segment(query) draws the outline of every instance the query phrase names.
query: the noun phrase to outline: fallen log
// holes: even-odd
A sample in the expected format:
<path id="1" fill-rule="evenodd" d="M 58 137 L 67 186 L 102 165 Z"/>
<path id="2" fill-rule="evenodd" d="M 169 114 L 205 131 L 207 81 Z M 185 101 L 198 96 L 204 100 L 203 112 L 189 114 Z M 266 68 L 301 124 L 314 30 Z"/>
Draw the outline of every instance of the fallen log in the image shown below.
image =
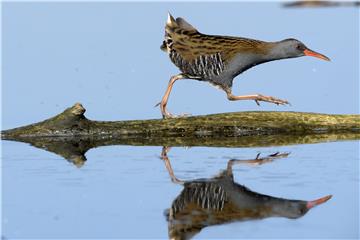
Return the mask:
<path id="1" fill-rule="evenodd" d="M 2 131 L 1 134 L 2 139 L 12 139 L 28 137 L 78 137 L 83 136 L 91 137 L 109 137 L 118 139 L 125 138 L 162 138 L 177 137 L 194 138 L 255 136 L 264 135 L 296 135 L 327 133 L 337 134 L 352 133 L 358 138 L 360 133 L 360 115 L 341 115 L 295 112 L 242 112 L 226 113 L 182 118 L 121 121 L 95 121 L 87 119 L 84 114 L 86 110 L 79 102 L 74 105 L 63 112 L 51 118 L 41 122 L 17 128 Z"/>

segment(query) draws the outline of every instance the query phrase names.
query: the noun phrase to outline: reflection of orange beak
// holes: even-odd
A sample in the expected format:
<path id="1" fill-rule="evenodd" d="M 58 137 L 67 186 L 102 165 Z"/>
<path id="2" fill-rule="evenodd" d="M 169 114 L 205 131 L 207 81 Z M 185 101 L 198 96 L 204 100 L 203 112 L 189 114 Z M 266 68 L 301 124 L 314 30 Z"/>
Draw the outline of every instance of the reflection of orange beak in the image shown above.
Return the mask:
<path id="1" fill-rule="evenodd" d="M 330 59 L 324 55 L 321 54 L 316 52 L 309 49 L 306 49 L 302 52 L 307 56 L 311 56 L 315 57 L 328 61 L 330 61 Z"/>
<path id="2" fill-rule="evenodd" d="M 308 210 L 309 209 L 312 208 L 329 200 L 332 196 L 333 195 L 329 195 L 327 196 L 326 196 L 322 198 L 315 200 L 312 201 L 308 201 L 306 206 Z"/>

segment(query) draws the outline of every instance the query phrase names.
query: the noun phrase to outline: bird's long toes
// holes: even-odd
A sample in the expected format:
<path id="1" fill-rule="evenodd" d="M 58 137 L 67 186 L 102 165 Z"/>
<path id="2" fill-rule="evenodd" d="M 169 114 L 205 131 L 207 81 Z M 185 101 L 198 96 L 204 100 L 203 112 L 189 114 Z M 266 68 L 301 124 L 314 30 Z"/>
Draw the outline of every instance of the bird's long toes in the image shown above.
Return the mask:
<path id="1" fill-rule="evenodd" d="M 177 115 L 174 117 L 179 118 L 190 117 L 191 115 L 191 113 L 182 113 Z"/>
<path id="2" fill-rule="evenodd" d="M 163 119 L 169 119 L 174 118 L 177 116 L 168 112 L 165 113 L 163 113 Z"/>
<path id="3" fill-rule="evenodd" d="M 269 96 L 264 96 L 260 94 L 257 94 L 257 97 L 254 99 L 257 105 L 260 106 L 260 101 L 271 103 L 278 105 L 290 105 L 290 103 L 286 100 L 284 100 L 276 98 Z"/>
<path id="4" fill-rule="evenodd" d="M 283 104 L 281 105 L 291 105 L 287 100 L 283 100 Z"/>
<path id="5" fill-rule="evenodd" d="M 289 105 L 290 104 L 287 100 L 283 100 L 274 98 L 271 99 L 273 102 L 274 103 L 278 105 Z"/>
<path id="6" fill-rule="evenodd" d="M 180 118 L 190 117 L 191 115 L 190 113 L 176 114 L 167 113 L 163 115 L 164 120 L 165 119 Z"/>

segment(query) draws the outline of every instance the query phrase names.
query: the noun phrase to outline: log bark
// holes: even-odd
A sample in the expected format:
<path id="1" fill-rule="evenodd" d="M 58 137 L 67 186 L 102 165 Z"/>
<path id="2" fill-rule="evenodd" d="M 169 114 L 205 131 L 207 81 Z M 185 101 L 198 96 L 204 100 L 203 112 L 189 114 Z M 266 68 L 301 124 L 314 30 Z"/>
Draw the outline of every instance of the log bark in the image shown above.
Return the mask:
<path id="1" fill-rule="evenodd" d="M 328 134 L 354 134 L 358 139 L 360 132 L 360 115 L 339 115 L 297 112 L 241 112 L 227 113 L 171 119 L 134 120 L 128 121 L 95 121 L 87 119 L 84 114 L 86 110 L 79 102 L 74 105 L 63 112 L 51 118 L 44 121 L 26 126 L 3 131 L 1 133 L 2 139 L 12 139 L 30 137 L 109 137 L 118 139 L 127 138 L 172 138 L 176 137 L 191 138 L 205 138 L 213 137 L 217 138 L 226 137 L 254 136 L 265 135 L 297 135 L 327 133 Z"/>

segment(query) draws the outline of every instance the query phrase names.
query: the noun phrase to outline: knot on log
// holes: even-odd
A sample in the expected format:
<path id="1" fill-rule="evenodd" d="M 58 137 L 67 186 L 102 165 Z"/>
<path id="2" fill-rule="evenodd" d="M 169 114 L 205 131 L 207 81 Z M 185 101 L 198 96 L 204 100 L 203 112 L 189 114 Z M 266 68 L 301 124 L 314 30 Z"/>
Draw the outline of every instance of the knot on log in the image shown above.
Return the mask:
<path id="1" fill-rule="evenodd" d="M 86 110 L 82 105 L 81 103 L 75 103 L 73 106 L 66 109 L 61 113 L 54 117 L 54 119 L 59 120 L 72 119 L 76 119 L 85 118 L 84 114 L 86 111 Z"/>
<path id="2" fill-rule="evenodd" d="M 9 136 L 15 137 L 42 136 L 73 136 L 87 134 L 89 130 L 91 121 L 88 120 L 84 115 L 86 110 L 81 103 L 75 103 L 72 107 L 68 108 L 61 113 L 55 116 L 44 121 L 21 127 L 10 130 L 2 131 L 2 138 Z"/>
<path id="3" fill-rule="evenodd" d="M 83 115 L 84 114 L 86 110 L 82 105 L 81 103 L 75 103 L 73 107 L 70 108 L 71 113 L 77 116 Z"/>

